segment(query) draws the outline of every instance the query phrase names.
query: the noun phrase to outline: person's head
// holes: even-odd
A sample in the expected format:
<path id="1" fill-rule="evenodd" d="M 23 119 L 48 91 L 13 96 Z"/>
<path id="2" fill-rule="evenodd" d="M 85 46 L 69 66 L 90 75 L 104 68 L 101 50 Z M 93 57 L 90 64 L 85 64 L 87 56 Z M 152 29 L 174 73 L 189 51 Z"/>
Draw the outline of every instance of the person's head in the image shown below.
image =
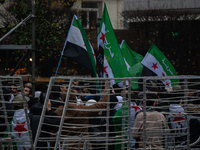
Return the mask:
<path id="1" fill-rule="evenodd" d="M 76 103 L 76 96 L 77 90 L 73 89 L 71 89 L 69 97 L 69 101 L 72 102 Z M 67 95 L 68 89 L 67 90 L 63 95 L 62 93 L 62 99 L 65 101 Z"/>
<path id="2" fill-rule="evenodd" d="M 25 87 L 29 87 L 32 88 L 32 83 L 29 82 L 25 84 Z"/>
<path id="3" fill-rule="evenodd" d="M 158 102 L 158 96 L 154 93 L 146 93 L 146 105 L 149 106 L 155 106 Z"/>
<path id="4" fill-rule="evenodd" d="M 73 82 L 73 86 L 78 86 L 79 85 L 79 81 L 78 80 L 74 80 Z"/>
<path id="5" fill-rule="evenodd" d="M 47 83 L 40 83 L 40 82 L 36 84 L 35 87 L 35 91 L 47 91 L 48 87 Z"/>
<path id="6" fill-rule="evenodd" d="M 50 99 L 55 99 L 59 98 L 60 94 L 60 90 L 59 86 L 52 86 L 51 92 L 50 95 Z"/>
<path id="7" fill-rule="evenodd" d="M 68 85 L 66 84 L 62 84 L 60 87 L 60 91 L 63 92 L 64 92 L 68 89 Z"/>
<path id="8" fill-rule="evenodd" d="M 172 91 L 168 93 L 168 100 L 170 104 L 180 104 L 181 102 L 184 98 L 184 91 L 182 90 L 175 90 L 177 91 Z"/>
<path id="9" fill-rule="evenodd" d="M 11 92 L 10 88 L 6 87 L 4 88 L 3 89 L 3 96 L 5 101 L 9 101 L 11 97 L 10 91 Z"/>
<path id="10" fill-rule="evenodd" d="M 125 83 L 121 82 L 120 82 L 115 84 L 112 86 L 112 92 L 116 94 L 116 95 L 123 96 L 124 92 L 125 94 L 128 93 L 128 89 L 127 86 L 122 85 Z"/>
<path id="11" fill-rule="evenodd" d="M 26 87 L 25 85 L 24 90 L 24 95 L 30 97 L 31 97 L 32 91 L 33 90 L 29 87 Z"/>
<path id="12" fill-rule="evenodd" d="M 11 93 L 17 93 L 17 88 L 16 84 L 11 84 L 11 89 L 10 87 Z"/>
<path id="13" fill-rule="evenodd" d="M 122 90 L 119 86 L 118 84 L 114 84 L 112 87 L 112 92 L 118 95 L 120 94 Z"/>
<path id="14" fill-rule="evenodd" d="M 156 96 L 157 94 L 157 93 L 159 90 L 160 89 L 156 86 L 152 86 L 149 90 L 150 91 L 155 92 Z"/>
<path id="15" fill-rule="evenodd" d="M 13 100 L 12 102 L 13 108 L 14 110 L 23 109 L 24 99 L 23 101 L 23 97 L 20 93 L 19 95 L 16 95 Z M 24 96 L 27 108 L 28 106 L 28 104 L 27 104 L 30 99 L 29 97 L 25 96 Z"/>
<path id="16" fill-rule="evenodd" d="M 188 93 L 189 99 L 193 99 L 196 95 L 197 87 L 194 85 L 189 85 L 188 88 Z"/>
<path id="17" fill-rule="evenodd" d="M 87 94 L 90 94 L 90 92 L 87 88 L 83 88 L 82 90 L 81 88 L 81 93 L 83 93 L 82 98 L 83 96 L 83 98 L 87 96 Z"/>
<path id="18" fill-rule="evenodd" d="M 46 92 L 44 91 L 42 91 L 38 100 L 38 102 L 42 104 L 43 106 L 44 104 L 45 99 L 46 95 Z"/>

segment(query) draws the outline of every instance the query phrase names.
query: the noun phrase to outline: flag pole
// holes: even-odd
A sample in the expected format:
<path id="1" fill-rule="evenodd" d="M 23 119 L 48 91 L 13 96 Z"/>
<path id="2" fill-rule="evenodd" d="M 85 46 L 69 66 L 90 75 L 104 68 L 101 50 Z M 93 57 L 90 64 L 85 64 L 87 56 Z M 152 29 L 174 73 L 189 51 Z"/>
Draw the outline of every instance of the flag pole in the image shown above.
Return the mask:
<path id="1" fill-rule="evenodd" d="M 61 54 L 59 62 L 57 68 L 55 75 L 56 78 L 57 74 L 60 64 L 62 58 L 62 54 Z"/>

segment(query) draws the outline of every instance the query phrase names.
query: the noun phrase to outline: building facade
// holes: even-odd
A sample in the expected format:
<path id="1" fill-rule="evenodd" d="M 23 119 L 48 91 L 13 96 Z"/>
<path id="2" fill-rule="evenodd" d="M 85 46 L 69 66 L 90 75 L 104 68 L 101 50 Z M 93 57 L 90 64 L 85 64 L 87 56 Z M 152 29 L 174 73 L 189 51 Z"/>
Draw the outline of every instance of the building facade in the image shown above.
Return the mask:
<path id="1" fill-rule="evenodd" d="M 104 4 L 105 1 L 110 18 L 112 25 L 114 29 L 123 29 L 123 19 L 121 15 L 121 14 L 124 10 L 124 0 L 77 0 L 72 7 L 72 9 L 75 9 L 80 10 L 84 13 L 84 17 L 82 19 L 82 23 L 84 28 L 86 29 L 90 28 L 90 26 L 88 22 L 91 22 L 91 19 L 94 20 L 93 22 L 97 21 L 99 17 L 100 18 L 101 18 L 103 10 Z"/>
<path id="2" fill-rule="evenodd" d="M 146 10 L 163 9 L 199 9 L 200 7 L 200 1 L 198 0 L 124 0 L 124 9 L 125 11 L 134 10 Z"/>

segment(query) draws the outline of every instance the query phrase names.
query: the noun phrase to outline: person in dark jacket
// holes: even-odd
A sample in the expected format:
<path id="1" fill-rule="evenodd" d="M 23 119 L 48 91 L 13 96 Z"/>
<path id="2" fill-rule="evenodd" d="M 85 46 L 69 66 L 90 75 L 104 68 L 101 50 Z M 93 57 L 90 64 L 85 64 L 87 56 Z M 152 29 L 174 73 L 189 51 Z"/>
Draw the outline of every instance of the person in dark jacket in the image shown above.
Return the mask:
<path id="1" fill-rule="evenodd" d="M 35 140 L 36 134 L 37 132 L 40 119 L 42 112 L 45 99 L 46 95 L 46 93 L 44 90 L 42 93 L 41 91 L 40 98 L 39 97 L 38 102 L 33 105 L 30 109 L 30 115 L 29 113 L 30 122 L 32 133 L 33 143 Z M 44 123 L 46 124 L 59 125 L 60 123 L 60 119 L 55 117 L 44 117 Z M 43 125 L 42 128 L 42 130 L 47 131 L 49 131 L 48 132 L 53 130 L 56 131 L 58 130 L 58 128 L 46 125 Z M 37 146 L 37 147 L 47 147 L 47 142 L 38 141 Z M 49 136 L 47 133 L 41 132 L 40 135 L 40 137 L 44 137 Z M 51 113 L 47 111 L 46 110 L 46 115 L 50 115 L 52 116 L 54 115 L 58 116 L 54 113 Z M 45 148 L 43 149 L 47 150 Z"/>

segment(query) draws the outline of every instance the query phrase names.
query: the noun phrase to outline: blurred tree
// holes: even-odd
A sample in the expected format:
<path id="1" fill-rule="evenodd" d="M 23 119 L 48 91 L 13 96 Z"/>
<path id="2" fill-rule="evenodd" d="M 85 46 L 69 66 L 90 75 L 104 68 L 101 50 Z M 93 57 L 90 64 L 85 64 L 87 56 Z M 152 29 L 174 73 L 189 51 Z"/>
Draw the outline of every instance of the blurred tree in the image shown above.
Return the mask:
<path id="1" fill-rule="evenodd" d="M 52 66 L 52 64 L 57 64 L 66 38 L 67 36 L 68 30 L 70 26 L 73 15 L 77 13 L 77 11 L 73 11 L 70 9 L 76 0 L 36 0 L 35 6 L 36 16 L 36 24 L 35 28 L 36 40 L 35 38 L 36 44 L 36 75 L 40 75 L 44 74 L 42 70 Z M 30 13 L 31 15 L 32 9 L 31 0 L 22 0 L 18 1 L 14 1 L 7 10 L 10 14 L 14 16 L 15 20 L 11 23 L 6 21 L 2 30 L 3 34 L 7 33 L 9 31 L 21 21 L 26 18 Z M 32 40 L 31 38 L 32 30 L 32 20 L 30 19 L 23 25 L 18 28 L 7 38 L 3 41 L 5 44 L 5 40 L 12 39 L 12 42 L 9 44 L 20 45 L 30 45 Z M 23 54 L 22 50 L 15 50 L 13 51 L 9 51 L 9 61 L 13 62 L 14 59 L 15 62 L 21 58 Z M 23 62 L 21 67 L 26 67 L 29 73 L 31 72 L 31 66 L 29 61 L 29 57 L 32 57 L 30 52 L 29 55 Z M 17 63 L 13 64 L 14 65 Z"/>

